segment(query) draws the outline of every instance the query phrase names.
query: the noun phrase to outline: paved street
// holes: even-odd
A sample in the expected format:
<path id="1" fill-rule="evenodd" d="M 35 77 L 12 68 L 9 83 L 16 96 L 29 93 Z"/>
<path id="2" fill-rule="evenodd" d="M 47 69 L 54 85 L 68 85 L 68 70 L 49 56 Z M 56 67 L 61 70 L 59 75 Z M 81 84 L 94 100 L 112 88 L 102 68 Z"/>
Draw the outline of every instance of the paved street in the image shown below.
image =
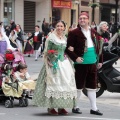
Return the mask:
<path id="1" fill-rule="evenodd" d="M 97 103 L 98 107 L 104 114 L 103 116 L 99 116 L 91 115 L 89 113 L 90 108 L 89 101 L 86 96 L 82 95 L 80 104 L 83 114 L 80 115 L 72 114 L 70 109 L 66 109 L 70 112 L 69 113 L 67 116 L 49 116 L 46 111 L 47 108 L 41 108 L 32 106 L 32 102 L 33 101 L 29 100 L 29 106 L 25 108 L 23 106 L 22 108 L 18 106 L 18 102 L 17 99 L 14 103 L 14 108 L 10 108 L 10 109 L 4 107 L 4 106 L 1 102 L 0 107 L 0 120 L 22 120 L 38 120 L 42 119 L 47 120 L 61 119 L 66 120 L 73 120 L 77 119 L 84 120 L 120 120 L 120 94 L 118 93 L 111 93 L 106 91 L 103 95 L 98 98 L 97 99 Z M 37 78 L 38 75 L 41 68 L 43 64 L 43 60 L 40 57 L 38 61 L 34 61 L 34 56 L 33 56 L 29 58 L 27 57 L 25 57 L 28 66 L 28 70 L 32 78 Z M 116 68 L 120 70 L 120 60 L 119 60 L 117 65 L 115 65 Z"/>

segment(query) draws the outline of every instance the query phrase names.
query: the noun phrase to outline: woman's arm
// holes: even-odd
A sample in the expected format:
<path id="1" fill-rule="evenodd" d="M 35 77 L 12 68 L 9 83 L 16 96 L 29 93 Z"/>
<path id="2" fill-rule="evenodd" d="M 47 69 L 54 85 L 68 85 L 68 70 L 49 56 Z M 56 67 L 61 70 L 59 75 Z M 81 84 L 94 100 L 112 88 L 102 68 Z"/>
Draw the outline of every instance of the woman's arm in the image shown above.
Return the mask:
<path id="1" fill-rule="evenodd" d="M 4 33 L 3 35 L 7 43 L 7 49 L 12 49 L 10 50 L 14 51 L 18 49 L 12 47 L 10 43 L 9 39 Z"/>

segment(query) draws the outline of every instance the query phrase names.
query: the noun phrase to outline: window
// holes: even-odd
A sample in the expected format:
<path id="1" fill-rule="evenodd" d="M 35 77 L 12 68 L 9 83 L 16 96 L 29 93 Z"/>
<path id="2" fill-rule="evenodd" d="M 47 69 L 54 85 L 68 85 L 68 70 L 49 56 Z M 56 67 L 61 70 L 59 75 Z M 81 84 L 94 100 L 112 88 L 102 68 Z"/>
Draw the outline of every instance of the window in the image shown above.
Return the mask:
<path id="1" fill-rule="evenodd" d="M 61 19 L 61 16 L 60 9 L 57 9 L 53 8 L 52 11 L 52 24 L 54 28 L 56 23 L 56 22 Z"/>
<path id="2" fill-rule="evenodd" d="M 14 0 L 4 0 L 4 11 L 3 9 L 4 13 L 4 25 L 9 25 L 10 20 L 13 19 L 14 19 Z"/>

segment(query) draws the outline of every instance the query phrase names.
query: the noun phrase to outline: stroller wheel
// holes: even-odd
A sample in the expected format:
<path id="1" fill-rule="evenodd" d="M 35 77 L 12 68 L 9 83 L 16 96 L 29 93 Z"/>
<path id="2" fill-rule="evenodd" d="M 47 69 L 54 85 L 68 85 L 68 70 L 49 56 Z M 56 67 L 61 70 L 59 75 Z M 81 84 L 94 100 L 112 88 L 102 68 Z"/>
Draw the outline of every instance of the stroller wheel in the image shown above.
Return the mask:
<path id="1" fill-rule="evenodd" d="M 27 107 L 28 105 L 28 99 L 26 98 L 23 98 L 19 99 L 19 106 L 22 107 Z"/>
<path id="2" fill-rule="evenodd" d="M 9 100 L 9 99 L 5 101 L 5 107 L 8 108 L 12 108 L 13 106 L 13 100 Z"/>

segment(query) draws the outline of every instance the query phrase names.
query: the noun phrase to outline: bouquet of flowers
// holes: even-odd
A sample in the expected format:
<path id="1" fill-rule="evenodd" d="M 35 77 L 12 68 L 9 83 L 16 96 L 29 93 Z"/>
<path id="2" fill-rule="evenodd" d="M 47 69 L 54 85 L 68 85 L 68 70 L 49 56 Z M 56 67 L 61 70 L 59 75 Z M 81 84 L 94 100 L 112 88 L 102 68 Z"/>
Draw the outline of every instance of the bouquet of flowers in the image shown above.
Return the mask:
<path id="1" fill-rule="evenodd" d="M 6 50 L 5 56 L 5 60 L 9 61 L 7 62 L 12 62 L 15 58 L 13 52 L 12 54 L 12 50 L 8 49 L 9 50 Z"/>
<path id="2" fill-rule="evenodd" d="M 59 53 L 55 50 L 48 50 L 48 57 L 51 63 L 52 63 L 53 73 L 56 73 L 56 70 L 59 69 L 58 62 L 59 58 L 60 60 L 60 55 L 57 54 Z"/>

